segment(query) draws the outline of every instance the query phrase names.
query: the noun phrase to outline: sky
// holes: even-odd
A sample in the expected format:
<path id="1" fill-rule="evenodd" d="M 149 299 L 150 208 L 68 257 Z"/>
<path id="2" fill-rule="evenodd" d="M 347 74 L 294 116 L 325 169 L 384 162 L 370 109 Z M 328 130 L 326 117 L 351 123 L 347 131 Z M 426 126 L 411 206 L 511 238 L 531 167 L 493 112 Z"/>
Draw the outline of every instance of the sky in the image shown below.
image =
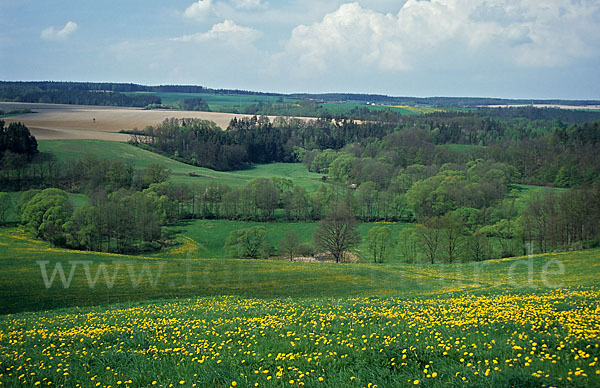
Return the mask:
<path id="1" fill-rule="evenodd" d="M 43 0 L 0 0 L 0 80 L 39 80 L 129 82 L 151 85 L 168 84 L 192 84 L 210 87 L 286 93 L 304 92 L 311 93 L 334 92 L 371 93 L 399 96 L 466 96 L 520 98 L 600 99 L 600 0 L 393 0 L 328 1 L 324 0 L 143 0 Z"/>

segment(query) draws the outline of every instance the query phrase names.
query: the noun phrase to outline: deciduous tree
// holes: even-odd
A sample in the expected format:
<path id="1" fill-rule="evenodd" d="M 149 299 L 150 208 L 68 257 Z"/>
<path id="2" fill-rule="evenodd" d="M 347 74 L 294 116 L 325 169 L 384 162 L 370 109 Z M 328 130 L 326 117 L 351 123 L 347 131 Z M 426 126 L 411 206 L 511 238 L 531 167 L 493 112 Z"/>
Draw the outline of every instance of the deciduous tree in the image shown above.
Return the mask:
<path id="1" fill-rule="evenodd" d="M 357 230 L 358 225 L 356 220 L 344 204 L 337 204 L 326 218 L 319 223 L 314 234 L 314 242 L 317 247 L 326 251 L 331 254 L 337 263 L 345 260 L 346 253 L 352 248 L 359 244 L 361 240 L 360 235 Z"/>

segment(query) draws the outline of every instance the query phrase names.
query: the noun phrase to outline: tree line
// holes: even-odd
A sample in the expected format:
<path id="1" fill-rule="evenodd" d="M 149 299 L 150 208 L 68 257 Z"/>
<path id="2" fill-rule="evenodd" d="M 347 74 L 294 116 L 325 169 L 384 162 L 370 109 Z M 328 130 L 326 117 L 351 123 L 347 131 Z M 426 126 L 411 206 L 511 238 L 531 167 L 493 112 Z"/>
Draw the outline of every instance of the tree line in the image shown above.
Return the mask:
<path id="1" fill-rule="evenodd" d="M 531 199 L 522 210 L 515 209 L 514 204 L 506 203 L 495 209 L 490 224 L 481 225 L 471 219 L 472 214 L 459 210 L 448 212 L 444 215 L 421 218 L 414 228 L 405 228 L 395 237 L 387 226 L 373 226 L 366 235 L 366 245 L 365 258 L 375 263 L 385 262 L 393 252 L 398 253 L 406 262 L 451 263 L 469 261 L 480 261 L 511 256 L 595 247 L 600 246 L 600 186 L 582 189 L 570 190 L 559 193 L 543 192 Z M 288 232 L 276 248 L 268 245 L 266 228 L 259 226 L 234 231 L 229 235 L 224 248 L 231 257 L 251 259 L 266 258 L 276 254 L 290 260 L 306 255 L 330 258 L 336 262 L 346 262 L 348 253 L 359 245 L 363 239 L 357 231 L 358 221 L 350 211 L 346 203 L 338 202 L 331 206 L 326 217 L 319 221 L 313 236 L 313 245 L 301 244 L 298 235 L 293 231 Z"/>
<path id="2" fill-rule="evenodd" d="M 62 90 L 85 91 L 108 91 L 124 93 L 145 92 L 153 92 L 158 93 L 162 92 L 181 93 L 201 93 L 245 95 L 270 96 L 279 96 L 282 94 L 249 91 L 236 89 L 215 89 L 197 85 L 154 85 L 154 86 L 129 83 L 99 82 L 72 82 L 50 81 L 0 81 L 0 87 L 7 86 L 26 88 L 36 88 L 42 90 Z"/>
<path id="3" fill-rule="evenodd" d="M 0 83 L 0 100 L 15 102 L 66 104 L 108 106 L 137 107 L 145 107 L 151 105 L 160 105 L 161 101 L 160 97 L 146 94 L 140 94 L 130 95 L 119 92 L 107 91 L 100 91 L 72 89 L 43 89 L 37 86 L 31 85 L 12 84 Z"/>
<path id="4" fill-rule="evenodd" d="M 189 164 L 225 171 L 243 168 L 251 164 L 261 163 L 302 161 L 310 171 L 327 172 L 334 159 L 344 153 L 372 166 L 379 165 L 375 173 L 386 171 L 388 183 L 403 169 L 415 164 L 438 167 L 447 163 L 465 163 L 471 160 L 482 159 L 505 163 L 516 167 L 519 174 L 518 183 L 547 184 L 570 188 L 582 184 L 591 184 L 600 180 L 600 158 L 594 149 L 598 143 L 600 121 L 573 125 L 516 119 L 506 121 L 469 115 L 441 115 L 425 116 L 395 124 L 370 122 L 360 123 L 350 120 L 339 121 L 326 119 L 306 120 L 279 118 L 272 122 L 265 116 L 232 120 L 227 131 L 221 131 L 214 123 L 193 119 L 169 119 L 159 125 L 132 132 L 132 143 L 139 145 Z M 455 144 L 465 144 L 462 148 Z"/>

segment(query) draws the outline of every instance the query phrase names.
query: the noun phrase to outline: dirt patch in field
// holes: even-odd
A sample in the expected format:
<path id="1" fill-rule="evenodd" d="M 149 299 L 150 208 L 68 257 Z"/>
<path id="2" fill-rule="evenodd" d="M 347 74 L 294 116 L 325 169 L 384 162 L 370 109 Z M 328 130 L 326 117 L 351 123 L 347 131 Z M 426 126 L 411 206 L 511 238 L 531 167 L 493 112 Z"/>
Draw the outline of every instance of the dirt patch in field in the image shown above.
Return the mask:
<path id="1" fill-rule="evenodd" d="M 292 261 L 298 262 L 315 263 L 333 263 L 336 261 L 330 255 L 324 254 L 320 254 L 320 255 L 304 257 L 304 256 L 293 257 Z M 360 258 L 355 254 L 351 252 L 347 252 L 344 262 L 349 263 L 355 263 L 360 262 Z"/>
<path id="2" fill-rule="evenodd" d="M 121 142 L 129 141 L 130 135 L 126 134 L 108 132 L 67 129 L 53 129 L 34 127 L 29 127 L 31 133 L 38 140 L 47 140 L 72 139 L 70 140 L 79 139 L 95 139 Z"/>
<path id="3" fill-rule="evenodd" d="M 146 110 L 139 108 L 106 107 L 52 104 L 18 103 L 6 103 L 0 102 L 0 110 L 7 111 L 18 109 L 30 109 L 35 112 L 6 118 L 7 123 L 19 121 L 31 128 L 36 128 L 40 140 L 57 139 L 98 139 L 118 141 L 127 141 L 130 136 L 121 134 L 117 136 L 102 134 L 105 133 L 118 132 L 122 130 L 142 129 L 150 125 L 156 125 L 168 118 L 194 118 L 212 121 L 225 130 L 233 118 L 252 117 L 250 115 L 210 112 L 184 111 L 174 110 Z M 276 116 L 268 116 L 272 121 Z"/>

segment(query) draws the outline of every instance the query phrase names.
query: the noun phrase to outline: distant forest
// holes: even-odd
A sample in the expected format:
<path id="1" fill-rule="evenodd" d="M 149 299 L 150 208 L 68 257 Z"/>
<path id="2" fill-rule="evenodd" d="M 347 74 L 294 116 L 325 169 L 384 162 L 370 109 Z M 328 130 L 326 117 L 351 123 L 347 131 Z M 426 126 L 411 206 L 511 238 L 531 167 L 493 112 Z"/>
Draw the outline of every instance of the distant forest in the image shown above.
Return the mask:
<path id="1" fill-rule="evenodd" d="M 319 102 L 353 101 L 358 102 L 370 102 L 395 105 L 414 105 L 456 107 L 477 107 L 483 105 L 500 105 L 517 104 L 521 105 L 536 104 L 585 105 L 600 105 L 600 101 L 594 100 L 577 101 L 573 100 L 513 99 L 469 97 L 402 97 L 374 94 L 340 93 L 311 94 L 305 93 L 286 94 L 250 91 L 235 89 L 217 89 L 194 85 L 164 85 L 150 86 L 131 83 L 89 82 L 71 82 L 37 81 L 28 82 L 0 81 L 0 100 L 4 100 L 28 102 L 41 102 L 14 99 L 25 91 L 50 92 L 64 91 L 125 93 L 142 92 L 210 93 L 214 94 L 231 95 L 280 96 L 301 100 L 311 100 Z M 125 106 L 140 106 L 142 100 L 135 101 L 136 105 L 122 105 Z M 147 104 L 160 104 L 159 100 Z M 115 100 L 110 103 L 100 105 L 113 105 Z M 124 100 L 123 103 L 134 103 Z"/>
<path id="2" fill-rule="evenodd" d="M 14 102 L 42 103 L 65 104 L 88 105 L 134 107 L 145 107 L 149 105 L 161 105 L 161 99 L 157 96 L 140 94 L 131 96 L 120 92 L 81 88 L 74 84 L 72 88 L 66 87 L 71 83 L 56 83 L 52 82 L 46 83 L 12 82 L 0 82 L 0 100 Z"/>

